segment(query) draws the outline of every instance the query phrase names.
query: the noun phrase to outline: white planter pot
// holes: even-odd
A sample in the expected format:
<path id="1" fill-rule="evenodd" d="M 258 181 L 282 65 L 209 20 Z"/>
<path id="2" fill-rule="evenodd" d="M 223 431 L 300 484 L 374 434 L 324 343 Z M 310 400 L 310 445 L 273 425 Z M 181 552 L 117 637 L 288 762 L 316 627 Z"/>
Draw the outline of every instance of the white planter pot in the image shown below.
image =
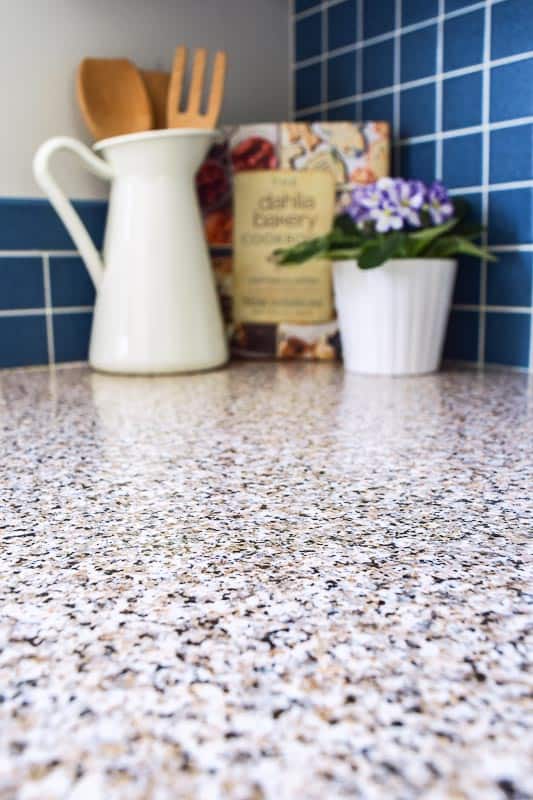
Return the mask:
<path id="1" fill-rule="evenodd" d="M 432 372 L 439 369 L 457 266 L 454 259 L 394 259 L 375 269 L 361 270 L 355 261 L 342 261 L 333 263 L 333 279 L 345 368 L 351 372 L 387 375 L 412 375 Z"/>

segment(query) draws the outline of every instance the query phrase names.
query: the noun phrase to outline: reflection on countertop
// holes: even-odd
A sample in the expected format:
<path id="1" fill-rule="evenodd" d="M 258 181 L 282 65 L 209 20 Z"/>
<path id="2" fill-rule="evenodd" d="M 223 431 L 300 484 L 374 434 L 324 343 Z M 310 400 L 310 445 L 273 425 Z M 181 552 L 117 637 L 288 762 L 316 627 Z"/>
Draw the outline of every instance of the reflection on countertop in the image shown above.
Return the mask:
<path id="1" fill-rule="evenodd" d="M 0 592 L 0 724 L 6 749 L 0 760 L 0 797 L 27 800 L 180 800 L 265 800 L 377 798 L 525 798 L 533 789 L 532 770 L 528 768 L 526 637 L 531 572 L 526 549 L 533 522 L 532 485 L 533 396 L 525 374 L 455 372 L 414 379 L 359 378 L 326 364 L 237 364 L 224 371 L 184 377 L 122 378 L 91 373 L 85 367 L 0 374 L 0 533 L 2 537 Z"/>

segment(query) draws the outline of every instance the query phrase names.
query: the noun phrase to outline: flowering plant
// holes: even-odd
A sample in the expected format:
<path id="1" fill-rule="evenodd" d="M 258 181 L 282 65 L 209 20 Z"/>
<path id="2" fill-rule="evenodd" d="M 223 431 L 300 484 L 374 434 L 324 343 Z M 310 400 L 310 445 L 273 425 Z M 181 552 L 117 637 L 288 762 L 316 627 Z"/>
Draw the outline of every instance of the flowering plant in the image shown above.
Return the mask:
<path id="1" fill-rule="evenodd" d="M 468 209 L 466 202 L 458 197 L 451 200 L 445 187 L 439 182 L 428 185 L 416 180 L 382 178 L 375 183 L 354 188 L 344 199 L 342 213 L 337 216 L 330 234 L 302 242 L 290 248 L 275 251 L 274 258 L 279 265 L 298 264 L 317 256 L 334 260 L 356 259 L 360 268 L 370 269 L 381 265 L 390 258 L 447 258 L 461 253 L 491 260 L 495 259 L 486 249 L 474 243 L 482 231 L 481 227 L 468 225 L 464 222 Z"/>

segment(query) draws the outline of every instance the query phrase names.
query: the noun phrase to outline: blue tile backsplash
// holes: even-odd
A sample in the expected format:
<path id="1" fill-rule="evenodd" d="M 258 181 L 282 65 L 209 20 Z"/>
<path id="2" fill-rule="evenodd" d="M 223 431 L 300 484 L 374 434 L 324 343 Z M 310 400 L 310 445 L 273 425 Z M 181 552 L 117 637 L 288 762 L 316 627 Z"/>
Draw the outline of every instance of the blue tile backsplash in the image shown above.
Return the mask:
<path id="1" fill-rule="evenodd" d="M 437 25 L 432 25 L 428 27 L 424 27 L 402 35 L 400 45 L 400 82 L 405 83 L 434 75 L 436 66 L 436 55 Z"/>
<path id="2" fill-rule="evenodd" d="M 343 1 L 331 6 L 327 9 L 328 21 L 327 19 L 328 31 L 328 46 L 330 50 L 346 46 L 351 44 L 357 36 L 357 0 L 341 0 Z"/>
<path id="3" fill-rule="evenodd" d="M 95 290 L 84 263 L 79 257 L 59 256 L 51 256 L 49 261 L 52 307 L 94 306 Z"/>
<path id="4" fill-rule="evenodd" d="M 0 257 L 0 310 L 33 309 L 42 308 L 45 303 L 44 282 L 42 265 L 39 257 L 30 256 L 26 257 Z"/>
<path id="5" fill-rule="evenodd" d="M 49 203 L 39 199 L 0 198 L 0 368 L 45 364 L 64 361 L 86 360 L 92 311 L 95 296 L 94 289 L 82 261 L 74 250 L 71 240 Z M 98 247 L 102 246 L 107 207 L 104 201 L 79 201 L 74 204 Z"/>
<path id="6" fill-rule="evenodd" d="M 85 312 L 56 314 L 53 319 L 53 328 L 55 352 L 55 361 L 59 363 L 73 361 L 85 361 L 88 357 L 88 349 L 92 316 L 92 312 L 86 310 Z"/>
<path id="7" fill-rule="evenodd" d="M 296 60 L 301 61 L 316 56 L 322 52 L 322 36 L 321 13 L 318 12 L 303 19 L 297 30 L 297 34 L 295 44 Z"/>
<path id="8" fill-rule="evenodd" d="M 443 80 L 442 117 L 442 127 L 444 131 L 455 130 L 462 128 L 480 125 L 482 121 L 482 90 L 483 78 L 482 71 L 448 78 Z"/>
<path id="9" fill-rule="evenodd" d="M 448 358 L 478 364 L 494 364 L 533 369 L 532 314 L 533 270 L 533 0 L 292 0 L 292 91 L 295 120 L 387 119 L 394 133 L 394 174 L 446 181 L 453 194 L 467 197 L 474 218 L 489 225 L 488 241 L 500 261 L 487 264 L 471 258 L 460 258 L 445 354 Z M 47 200 L 23 198 L 0 198 L 0 368 L 86 359 L 94 296 L 93 287 L 66 231 Z M 107 207 L 104 201 L 85 200 L 74 203 L 97 246 L 101 247 Z"/>
<path id="10" fill-rule="evenodd" d="M 401 9 L 402 15 L 402 25 L 406 26 L 418 23 L 429 18 L 436 17 L 438 13 L 438 0 L 403 0 Z"/>
<path id="11" fill-rule="evenodd" d="M 45 364 L 49 363 L 47 329 L 45 316 L 41 313 L 31 313 L 26 315 L 6 316 L 0 313 L 0 366 L 4 368 Z"/>
<path id="12" fill-rule="evenodd" d="M 318 120 L 388 120 L 393 130 L 394 174 L 446 182 L 453 195 L 465 196 L 471 207 L 471 218 L 489 226 L 487 241 L 500 260 L 494 264 L 470 258 L 460 258 L 445 352 L 446 357 L 479 365 L 490 364 L 533 369 L 532 316 L 533 270 L 533 0 L 320 0 L 312 4 L 293 1 L 293 16 L 295 43 L 310 14 L 321 19 L 323 52 L 301 63 L 294 48 L 295 89 L 293 114 L 295 119 Z M 316 68 L 326 87 L 314 85 L 311 73 L 302 74 L 301 68 Z"/>
<path id="13" fill-rule="evenodd" d="M 444 25 L 443 52 L 443 68 L 446 72 L 481 63 L 483 59 L 484 29 L 484 10 L 480 9 L 470 13 L 452 17 L 445 20 Z"/>
<path id="14" fill-rule="evenodd" d="M 374 0 L 363 0 L 363 23 L 364 38 L 367 39 L 378 36 L 386 32 L 394 30 L 395 25 L 395 0 L 379 0 L 379 3 Z"/>

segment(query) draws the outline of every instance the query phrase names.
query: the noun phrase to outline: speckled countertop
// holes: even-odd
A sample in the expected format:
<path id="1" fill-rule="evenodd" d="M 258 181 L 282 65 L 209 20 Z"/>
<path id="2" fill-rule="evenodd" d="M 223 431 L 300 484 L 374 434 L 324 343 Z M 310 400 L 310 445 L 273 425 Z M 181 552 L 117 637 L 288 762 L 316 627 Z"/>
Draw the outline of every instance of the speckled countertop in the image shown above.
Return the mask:
<path id="1" fill-rule="evenodd" d="M 532 532 L 532 394 L 525 375 L 458 372 L 407 380 L 354 377 L 331 365 L 240 365 L 217 373 L 177 378 L 113 378 L 78 368 L 0 373 L 0 618 L 0 800 L 288 800 L 337 798 L 522 800 L 533 793 L 531 761 L 531 684 L 527 672 L 527 589 L 532 587 L 527 535 Z"/>

